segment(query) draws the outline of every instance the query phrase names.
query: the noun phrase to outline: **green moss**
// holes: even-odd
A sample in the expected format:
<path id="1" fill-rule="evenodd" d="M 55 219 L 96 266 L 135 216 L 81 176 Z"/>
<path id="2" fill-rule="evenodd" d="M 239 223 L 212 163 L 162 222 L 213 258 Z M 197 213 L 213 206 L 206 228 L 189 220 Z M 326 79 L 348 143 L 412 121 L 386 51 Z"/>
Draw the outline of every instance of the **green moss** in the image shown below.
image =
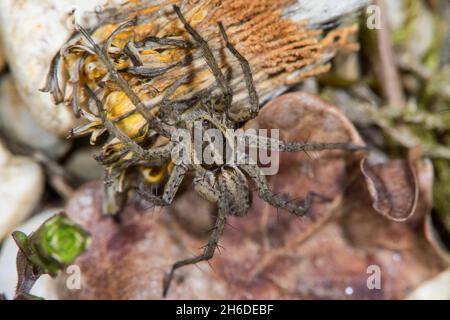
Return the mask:
<path id="1" fill-rule="evenodd" d="M 450 217 L 450 161 L 442 160 L 435 160 L 434 162 L 436 174 L 435 173 L 434 194 L 434 205 L 436 210 L 442 215 L 446 216 L 447 218 Z"/>
<path id="2" fill-rule="evenodd" d="M 447 21 L 443 21 L 445 20 L 441 17 L 437 15 L 433 15 L 434 29 L 434 35 L 432 45 L 430 49 L 424 59 L 424 65 L 431 70 L 438 71 L 439 68 L 440 58 L 442 46 L 445 41 L 445 33 Z"/>
<path id="3" fill-rule="evenodd" d="M 420 13 L 421 5 L 420 1 L 414 0 L 405 0 L 406 17 L 404 23 L 402 27 L 398 29 L 393 32 L 392 39 L 395 45 L 401 45 L 409 40 L 414 32 L 415 25 L 417 17 Z"/>

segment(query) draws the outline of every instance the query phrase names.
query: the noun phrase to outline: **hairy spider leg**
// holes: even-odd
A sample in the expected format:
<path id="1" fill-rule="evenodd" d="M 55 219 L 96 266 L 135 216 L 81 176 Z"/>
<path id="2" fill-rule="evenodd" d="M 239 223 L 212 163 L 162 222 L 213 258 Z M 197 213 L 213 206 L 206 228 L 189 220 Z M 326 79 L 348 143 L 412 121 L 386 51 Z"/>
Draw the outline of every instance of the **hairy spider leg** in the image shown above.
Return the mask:
<path id="1" fill-rule="evenodd" d="M 164 96 L 161 101 L 157 104 L 160 108 L 160 112 L 163 119 L 165 115 L 169 115 L 172 110 L 183 111 L 189 108 L 190 104 L 186 103 L 183 101 L 170 101 L 170 98 L 175 92 L 179 87 L 189 82 L 192 78 L 192 74 L 187 74 L 181 78 L 176 80 L 166 91 Z"/>
<path id="2" fill-rule="evenodd" d="M 218 25 L 226 46 L 231 53 L 235 56 L 239 63 L 243 72 L 245 81 L 249 96 L 249 100 L 250 108 L 248 114 L 241 114 L 233 117 L 235 122 L 244 122 L 256 117 L 259 111 L 259 98 L 256 89 L 254 85 L 253 77 L 249 63 L 230 42 L 227 34 L 222 22 L 219 22 Z"/>
<path id="3" fill-rule="evenodd" d="M 287 200 L 280 197 L 272 192 L 269 187 L 266 179 L 257 165 L 241 165 L 241 167 L 244 171 L 255 183 L 256 189 L 260 198 L 274 207 L 284 209 L 293 214 L 297 216 L 304 216 L 310 208 L 314 197 L 325 199 L 324 197 L 312 192 L 308 192 L 306 195 L 302 206 L 297 205 L 293 204 L 291 200 Z"/>
<path id="4" fill-rule="evenodd" d="M 193 45 L 189 42 L 181 39 L 165 38 L 158 37 L 154 36 L 149 36 L 144 39 L 139 45 L 143 44 L 144 45 L 148 42 L 157 43 L 155 44 L 164 45 L 170 45 L 175 46 L 179 48 L 185 49 L 189 49 L 193 48 Z"/>
<path id="5" fill-rule="evenodd" d="M 255 135 L 246 135 L 246 141 L 250 147 L 258 148 L 262 148 L 268 150 L 272 150 L 284 152 L 298 152 L 317 151 L 334 150 L 351 151 L 355 152 L 360 151 L 367 151 L 368 147 L 364 145 L 360 145 L 351 143 L 331 143 L 309 142 L 300 142 L 296 141 L 290 142 L 286 142 L 282 140 Z"/>
<path id="6" fill-rule="evenodd" d="M 171 173 L 167 182 L 164 187 L 163 194 L 159 196 L 147 191 L 144 185 L 141 185 L 138 190 L 138 193 L 146 200 L 158 206 L 167 206 L 171 204 L 185 176 L 187 169 L 184 165 L 175 165 Z"/>
<path id="7" fill-rule="evenodd" d="M 132 60 L 134 67 L 127 69 L 127 72 L 138 75 L 145 76 L 156 76 L 162 74 L 181 63 L 176 63 L 167 67 L 161 68 L 155 68 L 151 69 L 143 67 L 135 47 L 141 47 L 150 42 L 162 45 L 169 45 L 184 49 L 191 49 L 195 47 L 193 44 L 185 40 L 169 38 L 164 38 L 153 36 L 149 36 L 134 46 L 130 41 L 126 46 L 125 54 Z M 167 89 L 162 100 L 151 108 L 160 108 L 160 115 L 162 118 L 173 110 L 181 111 L 182 112 L 193 105 L 184 100 L 180 100 L 172 101 L 169 99 L 179 87 L 189 82 L 193 78 L 192 74 L 188 74 L 177 80 L 169 87 Z M 196 96 L 198 101 L 204 98 L 211 92 L 208 88 L 198 93 Z M 134 113 L 136 111 L 132 110 L 125 115 L 128 116 Z M 192 58 L 186 58 L 184 63 L 191 61 Z"/>
<path id="8" fill-rule="evenodd" d="M 180 8 L 175 5 L 173 7 L 175 12 L 187 31 L 191 36 L 200 48 L 202 52 L 203 56 L 213 75 L 218 83 L 223 95 L 225 109 L 227 109 L 231 106 L 233 97 L 231 88 L 228 84 L 225 76 L 221 70 L 215 58 L 211 49 L 208 44 L 201 36 L 187 21 L 181 12 Z"/>
<path id="9" fill-rule="evenodd" d="M 172 267 L 170 272 L 165 275 L 163 285 L 163 297 L 166 297 L 172 281 L 175 271 L 180 268 L 188 265 L 195 264 L 202 261 L 207 261 L 211 259 L 214 255 L 215 251 L 218 246 L 218 242 L 223 232 L 226 222 L 228 214 L 220 205 L 220 199 L 219 202 L 219 206 L 218 215 L 216 219 L 215 226 L 206 245 L 202 254 L 192 258 L 190 258 L 176 262 Z"/>

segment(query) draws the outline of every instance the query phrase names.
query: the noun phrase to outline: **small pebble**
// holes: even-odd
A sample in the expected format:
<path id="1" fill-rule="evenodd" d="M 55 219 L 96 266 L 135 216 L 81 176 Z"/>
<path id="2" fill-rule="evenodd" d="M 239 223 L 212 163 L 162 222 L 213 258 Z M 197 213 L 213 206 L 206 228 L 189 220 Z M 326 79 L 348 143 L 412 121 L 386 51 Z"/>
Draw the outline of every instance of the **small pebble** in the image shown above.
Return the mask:
<path id="1" fill-rule="evenodd" d="M 20 157 L 12 155 L 0 141 L 0 202 L 1 206 L 0 215 L 0 241 L 16 227 L 20 223 L 30 215 L 40 199 L 43 192 L 44 184 L 44 176 L 43 171 L 39 165 L 26 157 Z"/>
<path id="2" fill-rule="evenodd" d="M 446 270 L 437 276 L 423 283 L 410 294 L 408 295 L 407 299 L 412 300 L 450 300 L 450 269 Z"/>
<path id="3" fill-rule="evenodd" d="M 4 53 L 12 74 L 17 84 L 19 93 L 26 103 L 32 115 L 43 128 L 64 138 L 68 135 L 69 131 L 75 124 L 75 117 L 70 109 L 62 105 L 56 107 L 49 94 L 38 91 L 44 86 L 51 60 L 68 38 L 73 31 L 70 25 L 70 14 L 76 8 L 78 17 L 87 11 L 94 11 L 95 7 L 104 4 L 107 0 L 43 0 L 39 1 L 33 0 L 1 0 L 0 5 L 0 29 L 3 40 Z"/>
<path id="4" fill-rule="evenodd" d="M 90 147 L 77 150 L 74 154 L 70 156 L 64 168 L 72 175 L 78 179 L 83 183 L 94 180 L 98 180 L 102 178 L 102 174 L 103 170 L 102 167 L 94 158 L 95 155 L 100 153 L 100 148 Z"/>

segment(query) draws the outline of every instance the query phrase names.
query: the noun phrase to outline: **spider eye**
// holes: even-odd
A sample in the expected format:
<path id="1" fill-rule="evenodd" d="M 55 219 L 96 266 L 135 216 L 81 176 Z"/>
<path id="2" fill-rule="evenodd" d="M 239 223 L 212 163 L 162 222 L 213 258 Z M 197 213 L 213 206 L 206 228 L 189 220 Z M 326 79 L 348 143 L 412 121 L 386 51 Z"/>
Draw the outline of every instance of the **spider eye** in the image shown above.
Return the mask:
<path id="1" fill-rule="evenodd" d="M 202 123 L 203 126 L 207 126 L 208 125 L 208 121 L 207 120 L 203 120 Z"/>

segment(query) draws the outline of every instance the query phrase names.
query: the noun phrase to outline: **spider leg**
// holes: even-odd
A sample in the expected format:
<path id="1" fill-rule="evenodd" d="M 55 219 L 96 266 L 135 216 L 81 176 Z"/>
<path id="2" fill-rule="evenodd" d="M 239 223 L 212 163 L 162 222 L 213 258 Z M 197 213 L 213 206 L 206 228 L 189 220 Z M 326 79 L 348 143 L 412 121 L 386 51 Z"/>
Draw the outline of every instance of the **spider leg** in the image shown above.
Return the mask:
<path id="1" fill-rule="evenodd" d="M 198 45 L 202 52 L 204 58 L 219 85 L 223 95 L 224 103 L 226 109 L 231 105 L 233 96 L 232 95 L 232 91 L 226 80 L 225 76 L 221 70 L 215 58 L 211 49 L 208 44 L 201 36 L 187 21 L 181 12 L 180 8 L 175 5 L 173 7 L 178 17 L 181 21 L 187 31 Z"/>
<path id="2" fill-rule="evenodd" d="M 100 117 L 104 125 L 108 132 L 120 140 L 128 149 L 140 158 L 145 160 L 152 161 L 157 160 L 163 158 L 169 159 L 171 155 L 172 145 L 173 144 L 169 143 L 162 147 L 157 148 L 150 150 L 145 150 L 140 146 L 132 139 L 127 135 L 120 130 L 112 121 L 108 119 L 104 111 L 103 104 L 97 96 L 87 84 L 85 84 L 84 87 L 91 99 L 93 99 L 95 103 Z"/>
<path id="3" fill-rule="evenodd" d="M 75 26 L 84 37 L 91 45 L 92 49 L 106 68 L 111 77 L 127 96 L 136 108 L 142 115 L 149 124 L 152 129 L 154 129 L 164 136 L 169 137 L 172 130 L 171 128 L 165 125 L 156 117 L 150 114 L 140 99 L 127 82 L 118 71 L 111 60 L 107 52 L 107 49 L 113 37 L 113 35 L 130 26 L 135 22 L 133 21 L 129 21 L 119 26 L 110 36 L 101 47 L 95 41 L 86 29 L 79 25 Z"/>
<path id="4" fill-rule="evenodd" d="M 249 96 L 250 108 L 248 114 L 241 114 L 234 117 L 236 122 L 243 122 L 249 120 L 253 118 L 258 114 L 259 108 L 259 99 L 254 84 L 253 77 L 249 63 L 229 41 L 229 39 L 223 24 L 219 21 L 219 28 L 224 39 L 227 48 L 238 60 L 244 75 L 244 78 L 248 92 Z"/>
<path id="5" fill-rule="evenodd" d="M 209 105 L 205 102 L 211 100 L 211 89 L 205 89 L 201 90 L 195 94 L 195 96 L 189 99 L 181 100 L 171 100 L 169 99 L 176 91 L 180 86 L 185 84 L 192 80 L 192 74 L 187 74 L 181 78 L 176 80 L 171 86 L 167 88 L 165 94 L 163 98 L 160 102 L 156 104 L 156 107 L 160 107 L 160 117 L 165 121 L 169 117 L 175 117 L 175 121 L 181 121 L 180 117 L 183 112 L 199 101 L 202 101 L 205 108 L 209 108 Z"/>
<path id="6" fill-rule="evenodd" d="M 255 183 L 257 191 L 261 199 L 275 207 L 278 208 L 284 209 L 297 216 L 301 216 L 305 215 L 310 208 L 312 203 L 313 197 L 317 197 L 324 198 L 312 192 L 308 192 L 306 195 L 302 206 L 297 205 L 292 203 L 290 200 L 286 200 L 273 193 L 269 188 L 267 181 L 265 177 L 262 173 L 258 166 L 254 165 L 241 165 L 240 167 L 246 172 Z"/>
<path id="7" fill-rule="evenodd" d="M 133 75 L 135 75 L 149 78 L 153 78 L 163 74 L 177 66 L 177 63 L 166 67 L 150 68 L 139 66 L 135 67 L 135 66 L 125 69 L 125 71 Z"/>
<path id="8" fill-rule="evenodd" d="M 227 216 L 224 210 L 219 210 L 218 215 L 215 224 L 214 228 L 207 244 L 204 248 L 204 250 L 202 254 L 195 257 L 179 261 L 175 263 L 172 267 L 170 272 L 165 276 L 163 284 L 163 298 L 167 295 L 171 283 L 173 279 L 174 274 L 176 270 L 184 266 L 195 264 L 202 261 L 208 261 L 213 257 L 218 244 L 219 239 L 223 231 L 226 224 Z"/>
<path id="9" fill-rule="evenodd" d="M 181 78 L 176 80 L 171 86 L 167 88 L 165 93 L 162 99 L 158 104 L 160 107 L 160 112 L 163 118 L 171 113 L 172 109 L 181 109 L 183 111 L 188 107 L 187 104 L 184 104 L 177 101 L 170 101 L 169 99 L 176 91 L 179 87 L 189 82 L 192 78 L 192 74 L 187 74 Z"/>
<path id="10" fill-rule="evenodd" d="M 189 49 L 193 47 L 193 45 L 189 42 L 181 39 L 165 38 L 157 37 L 153 36 L 149 36 L 139 43 L 138 45 L 143 45 L 144 47 L 146 43 L 149 42 L 155 43 L 161 45 L 170 45 L 175 46 L 179 48 L 185 49 Z"/>
<path id="11" fill-rule="evenodd" d="M 364 145 L 361 145 L 349 143 L 329 143 L 307 142 L 286 142 L 281 140 L 255 135 L 246 135 L 246 140 L 250 147 L 261 148 L 269 150 L 273 150 L 285 152 L 299 152 L 333 150 L 356 151 L 367 151 L 368 147 Z"/>
<path id="12" fill-rule="evenodd" d="M 320 143 L 310 142 L 306 143 L 296 142 L 287 142 L 279 141 L 279 151 L 290 152 L 294 152 L 305 151 L 303 152 L 312 151 L 337 150 L 352 151 L 367 151 L 368 147 L 364 145 L 360 145 L 349 143 Z"/>
<path id="13" fill-rule="evenodd" d="M 181 165 L 175 165 L 171 173 L 168 181 L 164 187 L 163 194 L 162 196 L 158 196 L 146 191 L 142 185 L 138 190 L 138 193 L 146 200 L 158 206 L 167 206 L 171 204 L 182 182 L 187 171 L 187 168 Z"/>

